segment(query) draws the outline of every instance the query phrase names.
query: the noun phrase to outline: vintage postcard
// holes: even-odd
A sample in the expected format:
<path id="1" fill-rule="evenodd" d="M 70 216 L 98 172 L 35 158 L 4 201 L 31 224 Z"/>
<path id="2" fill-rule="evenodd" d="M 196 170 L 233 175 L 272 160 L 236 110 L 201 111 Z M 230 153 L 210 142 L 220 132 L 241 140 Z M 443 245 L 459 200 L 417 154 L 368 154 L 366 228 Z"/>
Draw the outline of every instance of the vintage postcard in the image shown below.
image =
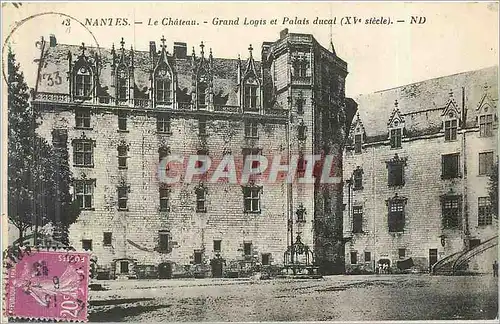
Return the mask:
<path id="1" fill-rule="evenodd" d="M 498 319 L 498 116 L 499 2 L 377 2 L 78 2 L 2 2 L 2 246 L 3 252 L 2 321 L 179 322 L 204 322 L 493 320 Z"/>

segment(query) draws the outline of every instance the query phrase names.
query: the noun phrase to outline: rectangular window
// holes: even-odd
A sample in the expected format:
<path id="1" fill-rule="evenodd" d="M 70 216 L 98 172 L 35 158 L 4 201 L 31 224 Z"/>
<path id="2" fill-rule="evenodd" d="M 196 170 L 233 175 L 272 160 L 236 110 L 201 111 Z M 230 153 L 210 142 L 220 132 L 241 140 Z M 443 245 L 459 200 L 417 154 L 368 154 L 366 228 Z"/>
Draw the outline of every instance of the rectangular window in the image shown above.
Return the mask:
<path id="1" fill-rule="evenodd" d="M 82 242 L 82 249 L 88 251 L 92 251 L 92 240 L 90 239 L 83 239 Z"/>
<path id="2" fill-rule="evenodd" d="M 394 200 L 389 202 L 389 232 L 403 232 L 404 230 L 405 223 L 404 206 L 404 201 L 398 200 Z"/>
<path id="3" fill-rule="evenodd" d="M 484 153 L 479 153 L 479 175 L 488 175 L 492 173 L 494 162 L 494 157 L 493 152 L 482 152 Z"/>
<path id="4" fill-rule="evenodd" d="M 251 157 L 252 158 L 254 156 L 261 155 L 262 151 L 261 149 L 257 148 L 243 148 L 242 153 L 244 162 L 246 161 L 247 157 Z M 254 160 L 252 163 L 251 168 L 255 168 L 259 167 L 259 162 Z"/>
<path id="5" fill-rule="evenodd" d="M 160 211 L 169 211 L 169 189 L 165 187 L 161 187 L 159 190 L 160 206 Z"/>
<path id="6" fill-rule="evenodd" d="M 75 113 L 75 120 L 76 128 L 90 128 L 91 116 L 90 110 L 86 109 L 77 109 Z"/>
<path id="7" fill-rule="evenodd" d="M 389 163 L 387 164 L 388 172 L 388 186 L 403 186 L 404 184 L 404 164 L 402 163 Z"/>
<path id="8" fill-rule="evenodd" d="M 253 85 L 247 85 L 245 86 L 244 107 L 248 110 L 256 110 L 257 108 L 257 91 L 258 87 Z"/>
<path id="9" fill-rule="evenodd" d="M 127 129 L 127 115 L 124 113 L 119 113 L 118 116 L 118 129 L 121 131 L 126 131 Z"/>
<path id="10" fill-rule="evenodd" d="M 445 141 L 453 141 L 457 139 L 457 126 L 458 122 L 455 118 L 454 120 L 451 120 L 445 121 Z"/>
<path id="11" fill-rule="evenodd" d="M 251 256 L 252 254 L 252 243 L 250 242 L 244 242 L 244 255 L 247 256 Z"/>
<path id="12" fill-rule="evenodd" d="M 159 114 L 157 117 L 157 132 L 160 133 L 169 133 L 171 132 L 170 125 L 170 117 L 164 114 Z"/>
<path id="13" fill-rule="evenodd" d="M 363 189 L 363 173 L 362 169 L 356 169 L 353 174 L 353 189 L 355 190 L 359 190 Z"/>
<path id="14" fill-rule="evenodd" d="M 459 177 L 459 154 L 449 154 L 445 155 L 442 155 L 442 179 L 450 179 Z"/>
<path id="15" fill-rule="evenodd" d="M 479 197 L 478 200 L 478 226 L 483 226 L 492 225 L 492 215 L 490 199 L 489 197 Z"/>
<path id="16" fill-rule="evenodd" d="M 205 212 L 207 211 L 206 204 L 206 189 L 204 188 L 197 188 L 196 193 L 196 211 L 199 212 Z"/>
<path id="17" fill-rule="evenodd" d="M 129 272 L 129 262 L 127 261 L 120 261 L 120 273 L 123 274 L 128 274 Z"/>
<path id="18" fill-rule="evenodd" d="M 390 132 L 390 142 L 391 148 L 400 148 L 401 146 L 402 133 L 402 129 L 400 128 L 396 129 L 391 129 Z"/>
<path id="19" fill-rule="evenodd" d="M 355 153 L 361 153 L 362 151 L 362 135 L 360 134 L 356 134 L 354 137 L 354 143 Z"/>
<path id="20" fill-rule="evenodd" d="M 127 81 L 125 77 L 119 77 L 118 80 L 118 100 L 126 100 L 127 98 Z"/>
<path id="21" fill-rule="evenodd" d="M 75 96 L 80 97 L 90 97 L 91 93 L 92 86 L 91 79 L 91 75 L 89 74 L 77 74 L 75 80 Z"/>
<path id="22" fill-rule="evenodd" d="M 350 260 L 351 264 L 357 264 L 357 252 L 355 251 L 351 251 L 350 254 Z"/>
<path id="23" fill-rule="evenodd" d="M 104 246 L 108 246 L 112 245 L 112 233 L 110 232 L 104 232 L 103 235 L 103 244 Z"/>
<path id="24" fill-rule="evenodd" d="M 118 190 L 118 209 L 121 210 L 127 210 L 128 196 L 128 187 L 119 187 Z"/>
<path id="25" fill-rule="evenodd" d="M 305 140 L 306 138 L 306 132 L 307 128 L 304 124 L 300 124 L 299 126 L 298 124 L 298 136 L 297 136 L 299 140 Z"/>
<path id="26" fill-rule="evenodd" d="M 461 200 L 459 196 L 448 196 L 442 198 L 442 224 L 443 228 L 448 229 L 458 228 L 460 224 L 461 218 Z"/>
<path id="27" fill-rule="evenodd" d="M 93 167 L 93 142 L 88 140 L 75 140 L 73 148 L 73 157 L 75 166 L 82 166 Z"/>
<path id="28" fill-rule="evenodd" d="M 208 135 L 207 132 L 207 124 L 206 120 L 202 119 L 199 119 L 198 124 L 198 132 L 200 136 L 204 136 Z"/>
<path id="29" fill-rule="evenodd" d="M 159 245 L 158 247 L 161 252 L 163 252 L 168 251 L 169 247 L 169 237 L 170 235 L 168 231 L 159 231 L 158 237 L 159 239 Z"/>
<path id="30" fill-rule="evenodd" d="M 128 151 L 127 147 L 122 145 L 118 147 L 118 168 L 121 169 L 127 169 L 127 157 L 128 159 L 127 152 Z"/>
<path id="31" fill-rule="evenodd" d="M 159 156 L 159 160 L 160 162 L 165 158 L 167 157 L 169 153 L 169 149 L 166 147 L 163 146 L 158 149 Z"/>
<path id="32" fill-rule="evenodd" d="M 262 264 L 263 266 L 270 265 L 270 254 L 268 253 L 263 253 L 262 256 Z"/>
<path id="33" fill-rule="evenodd" d="M 363 218 L 363 207 L 361 206 L 354 206 L 353 209 L 353 230 L 352 228 L 353 233 L 361 233 L 363 232 L 362 228 Z"/>
<path id="34" fill-rule="evenodd" d="M 221 252 L 221 242 L 223 241 L 219 240 L 214 240 L 213 243 L 213 248 L 214 252 Z"/>
<path id="35" fill-rule="evenodd" d="M 493 115 L 489 114 L 490 115 L 483 115 L 479 117 L 479 123 L 480 137 L 489 137 L 493 136 Z"/>
<path id="36" fill-rule="evenodd" d="M 398 250 L 398 256 L 401 260 L 401 258 L 405 258 L 406 256 L 406 249 L 402 248 L 401 248 L 399 249 Z"/>
<path id="37" fill-rule="evenodd" d="M 249 213 L 260 213 L 260 200 L 261 188 L 257 187 L 245 187 L 244 189 L 243 187 L 244 203 L 244 212 Z"/>
<path id="38" fill-rule="evenodd" d="M 74 190 L 75 188 L 75 197 L 78 204 L 79 208 L 84 209 L 91 209 L 93 206 L 93 196 L 94 180 L 76 180 Z"/>
<path id="39" fill-rule="evenodd" d="M 161 79 L 157 79 L 155 82 L 156 104 L 170 104 L 171 102 L 171 83 L 169 80 Z"/>
<path id="40" fill-rule="evenodd" d="M 244 126 L 245 136 L 245 137 L 250 138 L 258 138 L 258 125 L 256 122 L 246 121 Z"/>
<path id="41" fill-rule="evenodd" d="M 366 262 L 370 262 L 371 260 L 371 252 L 366 252 L 364 253 L 365 261 Z"/>
<path id="42" fill-rule="evenodd" d="M 195 251 L 194 254 L 194 264 L 202 264 L 202 252 L 198 251 Z"/>
<path id="43" fill-rule="evenodd" d="M 198 98 L 198 108 L 205 108 L 206 104 L 207 95 L 206 90 L 207 92 L 207 87 L 205 83 L 199 83 L 198 86 L 198 90 L 197 94 Z"/>

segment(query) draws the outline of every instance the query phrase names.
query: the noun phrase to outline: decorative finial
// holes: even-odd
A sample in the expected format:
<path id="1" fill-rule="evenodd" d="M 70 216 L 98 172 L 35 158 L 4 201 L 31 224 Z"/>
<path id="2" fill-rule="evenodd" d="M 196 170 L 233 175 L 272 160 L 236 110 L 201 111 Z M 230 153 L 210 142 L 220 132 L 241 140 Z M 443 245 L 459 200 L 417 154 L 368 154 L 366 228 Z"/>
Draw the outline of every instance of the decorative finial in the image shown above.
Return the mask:
<path id="1" fill-rule="evenodd" d="M 80 48 L 82 51 L 82 55 L 85 55 L 85 48 L 86 50 L 85 44 L 83 41 L 82 44 Z"/>
<path id="2" fill-rule="evenodd" d="M 454 90 L 450 89 L 449 94 L 450 98 L 453 98 L 453 91 Z"/>
<path id="3" fill-rule="evenodd" d="M 205 46 L 202 40 L 200 46 L 201 50 L 201 54 L 203 57 L 204 52 L 204 48 Z"/>
<path id="4" fill-rule="evenodd" d="M 160 39 L 162 43 L 161 47 L 162 47 L 163 50 L 165 47 L 165 42 L 166 40 L 163 34 L 161 39 Z"/>
<path id="5" fill-rule="evenodd" d="M 211 57 L 212 55 L 212 48 L 210 48 L 209 53 Z"/>
<path id="6" fill-rule="evenodd" d="M 248 49 L 250 54 L 250 57 L 252 57 L 252 52 L 253 48 L 251 44 L 250 44 Z"/>
<path id="7" fill-rule="evenodd" d="M 398 102 L 396 98 L 394 105 L 395 105 L 395 108 L 398 108 Z"/>
<path id="8" fill-rule="evenodd" d="M 124 46 L 125 42 L 124 43 L 124 38 L 122 37 L 120 42 L 121 46 L 121 49 L 124 50 Z"/>
<path id="9" fill-rule="evenodd" d="M 490 88 L 487 82 L 486 81 L 483 87 L 483 88 L 485 92 L 488 91 L 489 87 Z"/>

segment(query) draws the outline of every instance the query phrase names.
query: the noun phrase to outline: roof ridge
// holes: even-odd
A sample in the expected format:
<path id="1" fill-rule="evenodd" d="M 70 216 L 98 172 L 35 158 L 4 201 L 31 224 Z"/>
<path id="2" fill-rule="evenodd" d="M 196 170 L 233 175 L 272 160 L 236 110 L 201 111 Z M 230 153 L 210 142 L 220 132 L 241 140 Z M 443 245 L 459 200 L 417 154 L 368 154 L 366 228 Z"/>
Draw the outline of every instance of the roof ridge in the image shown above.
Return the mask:
<path id="1" fill-rule="evenodd" d="M 424 83 L 431 81 L 438 80 L 446 78 L 450 78 L 465 74 L 469 74 L 491 69 L 495 68 L 499 68 L 498 64 L 486 67 L 482 68 L 473 70 L 469 70 L 441 76 L 437 77 L 430 78 L 402 85 L 389 88 L 383 89 L 368 93 L 360 94 L 353 96 L 356 97 L 365 96 L 373 94 L 377 94 L 385 92 L 392 90 L 398 89 L 409 86 Z"/>

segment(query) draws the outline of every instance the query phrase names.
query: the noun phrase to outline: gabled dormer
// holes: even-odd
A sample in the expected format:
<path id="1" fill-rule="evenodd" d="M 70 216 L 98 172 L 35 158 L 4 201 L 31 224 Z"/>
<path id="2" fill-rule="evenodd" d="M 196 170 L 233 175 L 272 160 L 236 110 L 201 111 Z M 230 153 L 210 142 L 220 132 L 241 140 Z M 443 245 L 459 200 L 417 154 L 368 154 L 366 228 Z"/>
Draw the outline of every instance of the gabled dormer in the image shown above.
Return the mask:
<path id="1" fill-rule="evenodd" d="M 355 119 L 351 125 L 349 136 L 350 142 L 353 143 L 354 147 L 354 152 L 357 153 L 361 153 L 362 151 L 362 146 L 366 138 L 366 134 L 365 129 L 358 112 Z"/>
<path id="2" fill-rule="evenodd" d="M 456 101 L 453 96 L 453 92 L 451 89 L 449 93 L 449 98 L 444 108 L 442 115 L 441 115 L 443 123 L 443 130 L 445 137 L 445 141 L 455 141 L 457 138 L 457 134 L 458 128 L 461 122 L 459 107 Z"/>
<path id="3" fill-rule="evenodd" d="M 209 110 L 211 106 L 212 100 L 211 95 L 213 86 L 212 82 L 213 80 L 212 75 L 213 59 L 212 50 L 210 49 L 208 60 L 205 56 L 204 48 L 205 46 L 201 41 L 200 48 L 200 58 L 196 64 L 194 49 L 193 50 L 193 57 L 195 65 L 194 78 L 194 87 L 195 85 L 194 100 L 196 109 L 201 110 Z"/>
<path id="4" fill-rule="evenodd" d="M 493 129 L 494 123 L 497 119 L 496 110 L 496 104 L 494 100 L 490 96 L 488 93 L 488 87 L 486 84 L 484 88 L 484 93 L 479 103 L 476 108 L 476 126 L 479 127 L 479 137 L 490 137 L 494 135 Z"/>
<path id="5" fill-rule="evenodd" d="M 165 42 L 166 40 L 163 35 L 161 40 L 162 44 L 161 47 L 161 52 L 155 65 L 153 70 L 152 77 L 152 96 L 153 102 L 155 106 L 171 106 L 175 100 L 175 88 L 176 90 L 175 81 L 175 74 L 173 69 L 169 62 Z"/>
<path id="6" fill-rule="evenodd" d="M 401 148 L 403 133 L 404 135 L 405 124 L 405 120 L 402 114 L 399 109 L 398 105 L 399 105 L 397 100 L 395 100 L 394 107 L 388 122 L 388 127 L 389 139 L 391 148 Z"/>
<path id="7" fill-rule="evenodd" d="M 121 46 L 117 54 L 113 45 L 111 50 L 113 61 L 112 65 L 112 69 L 113 85 L 115 89 L 115 97 L 118 104 L 123 103 L 127 103 L 131 99 L 133 99 L 133 89 L 134 85 L 133 70 L 133 58 L 134 52 L 132 46 L 127 59 L 125 48 L 124 47 L 125 43 L 123 37 L 120 42 Z"/>
<path id="8" fill-rule="evenodd" d="M 253 48 L 251 44 L 248 49 L 249 51 L 249 57 L 243 70 L 240 61 L 237 68 L 239 69 L 238 78 L 240 94 L 240 104 L 243 108 L 243 112 L 260 112 L 262 106 L 261 101 L 262 96 L 261 95 L 261 82 L 259 79 L 252 52 Z"/>
<path id="9" fill-rule="evenodd" d="M 85 54 L 86 48 L 83 42 L 81 48 L 81 53 L 77 58 L 75 62 L 73 62 L 71 52 L 68 53 L 69 68 L 70 74 L 70 81 L 69 83 L 70 87 L 69 91 L 73 100 L 90 100 L 95 98 L 96 92 L 95 94 L 98 73 L 97 68 L 97 53 L 94 58 Z"/>

